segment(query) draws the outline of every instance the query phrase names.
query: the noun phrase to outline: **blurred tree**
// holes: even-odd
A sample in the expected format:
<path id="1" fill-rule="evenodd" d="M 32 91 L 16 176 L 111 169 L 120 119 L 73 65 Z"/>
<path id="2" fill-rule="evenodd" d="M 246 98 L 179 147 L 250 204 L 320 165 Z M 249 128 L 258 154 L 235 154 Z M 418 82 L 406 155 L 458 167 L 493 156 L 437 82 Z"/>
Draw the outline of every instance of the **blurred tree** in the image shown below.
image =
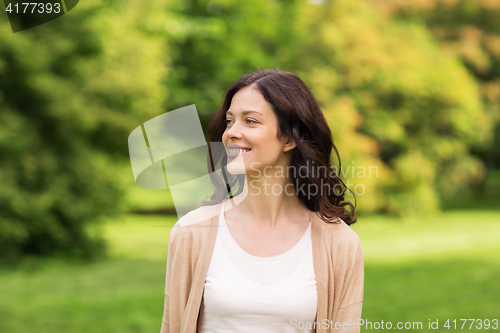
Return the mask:
<path id="1" fill-rule="evenodd" d="M 102 239 L 89 233 L 88 226 L 97 223 L 102 216 L 115 216 L 123 212 L 122 187 L 115 176 L 115 166 L 128 157 L 127 136 L 137 125 L 162 112 L 161 107 L 166 95 L 160 81 L 166 74 L 165 59 L 166 53 L 164 20 L 159 9 L 163 3 L 146 4 L 141 1 L 110 1 L 106 4 L 94 0 L 81 2 L 77 9 L 62 17 L 38 27 L 15 34 L 10 33 L 7 21 L 0 21 L 0 148 L 0 180 L 2 187 L 0 194 L 0 261 L 14 262 L 26 254 L 42 255 L 59 254 L 88 258 L 104 253 L 105 245 Z"/>
<path id="2" fill-rule="evenodd" d="M 492 171 L 500 168 L 500 1 L 496 0 L 442 0 L 410 1 L 391 0 L 387 1 L 372 1 L 375 6 L 393 18 L 400 20 L 411 20 L 425 23 L 439 41 L 442 49 L 459 57 L 470 73 L 478 82 L 485 109 L 494 125 L 494 138 L 486 145 L 476 145 L 471 147 L 472 153 L 480 157 L 484 162 L 488 170 Z M 479 189 L 483 188 L 485 177 L 477 183 Z"/>
<path id="3" fill-rule="evenodd" d="M 166 79 L 166 85 L 170 93 L 166 108 L 173 109 L 195 103 L 202 118 L 204 128 L 221 102 L 225 90 L 233 81 L 247 73 L 263 68 L 294 69 L 294 59 L 295 35 L 300 27 L 292 25 L 296 15 L 297 5 L 301 1 L 259 0 L 248 2 L 234 0 L 193 0 L 191 1 L 177 1 L 169 6 L 170 16 L 167 25 L 172 56 L 171 67 L 175 69 Z"/>
<path id="4" fill-rule="evenodd" d="M 359 198 L 365 210 L 384 211 L 395 214 L 411 215 L 434 212 L 439 208 L 439 192 L 455 190 L 465 183 L 482 179 L 484 164 L 471 153 L 471 148 L 485 145 L 491 138 L 491 117 L 485 110 L 480 97 L 479 87 L 456 57 L 441 50 L 424 25 L 418 22 L 392 19 L 378 12 L 365 1 L 336 0 L 315 3 L 305 2 L 302 11 L 307 17 L 307 38 L 299 45 L 302 77 L 311 82 L 331 122 L 345 161 L 356 168 L 355 173 L 347 172 L 348 178 L 363 184 L 367 191 Z M 373 170 L 371 177 L 368 172 L 371 166 Z"/>

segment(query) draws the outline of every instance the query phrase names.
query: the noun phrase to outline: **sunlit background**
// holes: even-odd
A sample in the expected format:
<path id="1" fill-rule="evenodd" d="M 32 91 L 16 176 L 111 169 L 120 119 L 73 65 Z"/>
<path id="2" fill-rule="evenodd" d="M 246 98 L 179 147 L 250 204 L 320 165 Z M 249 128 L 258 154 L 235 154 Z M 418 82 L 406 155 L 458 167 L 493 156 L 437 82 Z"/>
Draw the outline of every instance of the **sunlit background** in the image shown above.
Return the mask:
<path id="1" fill-rule="evenodd" d="M 294 72 L 311 87 L 330 125 L 342 162 L 341 175 L 356 195 L 358 222 L 352 226 L 361 238 L 365 257 L 365 292 L 362 318 L 374 322 L 422 322 L 425 330 L 429 322 L 439 320 L 440 331 L 451 331 L 443 326 L 447 319 L 500 319 L 500 0 L 253 0 L 169 0 L 85 0 L 67 14 L 41 26 L 13 34 L 2 2 L 0 21 L 0 333 L 159 332 L 162 319 L 166 261 L 169 231 L 177 219 L 170 191 L 142 189 L 135 184 L 128 153 L 127 138 L 134 129 L 155 116 L 194 103 L 205 129 L 229 84 L 246 73 L 267 67 Z"/>

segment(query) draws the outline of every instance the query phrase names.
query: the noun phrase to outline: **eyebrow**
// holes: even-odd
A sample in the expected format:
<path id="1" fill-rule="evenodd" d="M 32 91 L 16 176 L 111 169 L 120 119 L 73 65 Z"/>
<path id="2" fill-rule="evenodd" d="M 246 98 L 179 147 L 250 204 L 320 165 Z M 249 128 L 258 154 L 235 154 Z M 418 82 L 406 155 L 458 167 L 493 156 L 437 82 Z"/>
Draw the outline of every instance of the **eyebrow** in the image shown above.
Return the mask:
<path id="1" fill-rule="evenodd" d="M 261 115 L 263 114 L 259 112 L 254 110 L 247 110 L 240 112 L 244 115 L 246 115 L 252 113 L 257 113 Z M 232 112 L 228 110 L 227 112 L 226 110 L 226 114 L 233 115 L 233 113 Z"/>

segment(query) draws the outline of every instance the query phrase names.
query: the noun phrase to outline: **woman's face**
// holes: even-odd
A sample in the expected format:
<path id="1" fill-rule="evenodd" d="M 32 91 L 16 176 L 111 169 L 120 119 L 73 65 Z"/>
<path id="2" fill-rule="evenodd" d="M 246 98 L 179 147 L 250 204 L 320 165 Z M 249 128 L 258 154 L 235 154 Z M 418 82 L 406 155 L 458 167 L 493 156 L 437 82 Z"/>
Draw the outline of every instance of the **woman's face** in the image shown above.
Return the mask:
<path id="1" fill-rule="evenodd" d="M 264 98 L 262 94 L 251 86 L 249 86 L 240 90 L 233 96 L 232 101 L 226 115 L 226 129 L 223 134 L 222 138 L 228 157 L 228 171 L 232 174 L 241 174 L 245 173 L 250 176 L 262 174 L 265 167 L 287 166 L 287 162 L 283 153 L 293 148 L 295 145 L 281 141 L 277 138 L 278 120 L 271 106 Z"/>

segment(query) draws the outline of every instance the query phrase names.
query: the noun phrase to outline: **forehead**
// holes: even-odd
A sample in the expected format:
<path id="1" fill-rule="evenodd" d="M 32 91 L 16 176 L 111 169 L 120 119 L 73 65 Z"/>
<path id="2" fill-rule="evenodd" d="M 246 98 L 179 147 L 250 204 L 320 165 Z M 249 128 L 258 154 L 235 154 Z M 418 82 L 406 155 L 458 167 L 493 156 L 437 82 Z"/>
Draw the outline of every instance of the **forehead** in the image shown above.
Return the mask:
<path id="1" fill-rule="evenodd" d="M 274 114 L 271 104 L 266 101 L 261 93 L 256 89 L 251 86 L 248 86 L 238 91 L 233 97 L 229 109 L 226 113 L 230 115 L 241 114 L 239 113 L 246 114 L 250 113 L 258 115 L 259 113 L 264 116 L 273 116 Z M 258 111 L 256 112 L 248 112 L 250 111 Z"/>

